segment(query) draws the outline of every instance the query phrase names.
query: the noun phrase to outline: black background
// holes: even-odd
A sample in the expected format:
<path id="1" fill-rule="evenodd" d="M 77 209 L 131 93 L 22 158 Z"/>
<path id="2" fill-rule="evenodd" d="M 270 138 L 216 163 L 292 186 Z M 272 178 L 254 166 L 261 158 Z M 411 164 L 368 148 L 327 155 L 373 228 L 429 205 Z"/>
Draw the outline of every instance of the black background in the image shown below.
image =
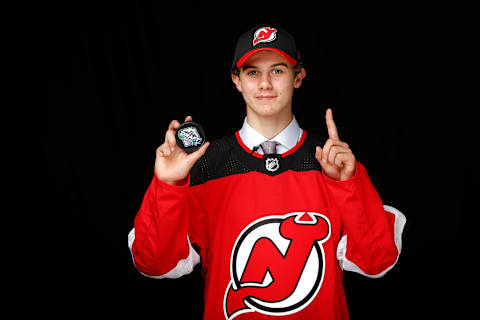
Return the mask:
<path id="1" fill-rule="evenodd" d="M 47 85 L 47 110 L 39 109 L 34 113 L 45 127 L 31 139 L 39 143 L 43 170 L 30 172 L 21 192 L 20 213 L 33 202 L 37 208 L 32 216 L 20 215 L 20 227 L 15 229 L 10 277 L 14 279 L 9 307 L 12 312 L 48 312 L 97 315 L 152 313 L 159 319 L 169 318 L 168 311 L 193 319 L 201 319 L 203 283 L 198 266 L 192 274 L 176 280 L 154 280 L 143 277 L 134 268 L 127 245 L 127 236 L 152 176 L 155 150 L 162 143 L 169 121 L 190 115 L 205 127 L 209 141 L 240 129 L 245 115 L 244 101 L 231 83 L 229 71 L 236 39 L 240 33 L 258 23 L 278 24 L 295 35 L 308 75 L 294 97 L 294 112 L 301 127 L 309 131 L 325 132 L 324 116 L 327 106 L 332 108 L 341 139 L 349 143 L 358 159 L 365 165 L 384 203 L 400 209 L 407 217 L 402 255 L 395 268 L 381 279 L 368 279 L 356 274 L 345 273 L 344 281 L 351 319 L 396 319 L 429 317 L 442 315 L 462 318 L 471 304 L 466 293 L 473 270 L 468 244 L 474 237 L 470 231 L 467 188 L 473 161 L 466 142 L 472 127 L 468 125 L 470 104 L 465 99 L 464 73 L 468 68 L 465 34 L 469 27 L 468 19 L 447 7 L 440 12 L 430 8 L 366 8 L 336 11 L 329 8 L 304 6 L 300 3 L 286 7 L 256 4 L 246 8 L 234 7 L 221 11 L 215 6 L 183 4 L 177 7 L 158 3 L 124 4 L 88 4 L 83 3 L 42 7 L 40 22 L 33 27 L 38 33 L 39 85 Z"/>

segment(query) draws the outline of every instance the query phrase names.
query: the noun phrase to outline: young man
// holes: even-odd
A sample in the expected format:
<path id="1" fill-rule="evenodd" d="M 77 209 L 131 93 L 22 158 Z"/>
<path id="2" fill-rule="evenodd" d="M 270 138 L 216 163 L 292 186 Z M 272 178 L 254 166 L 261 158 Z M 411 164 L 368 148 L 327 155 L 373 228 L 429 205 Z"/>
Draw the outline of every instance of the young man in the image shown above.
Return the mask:
<path id="1" fill-rule="evenodd" d="M 165 141 L 156 151 L 155 173 L 129 235 L 129 246 L 137 269 L 144 275 L 155 278 L 177 278 L 192 271 L 194 266 L 201 261 L 205 277 L 205 319 L 349 319 L 342 281 L 343 270 L 354 271 L 370 277 L 380 277 L 393 267 L 401 251 L 401 235 L 406 219 L 397 209 L 383 205 L 364 168 L 356 159 L 348 145 L 341 141 L 330 109 L 325 113 L 329 139 L 310 134 L 301 129 L 292 113 L 292 98 L 294 90 L 300 87 L 306 75 L 293 38 L 287 31 L 269 26 L 251 29 L 238 39 L 232 70 L 232 80 L 245 99 L 247 115 L 241 129 L 232 136 L 205 144 L 195 152 L 187 154 L 176 145 L 175 133 L 181 123 L 172 121 L 166 133 Z M 199 248 L 199 254 L 191 245 L 195 243 Z"/>

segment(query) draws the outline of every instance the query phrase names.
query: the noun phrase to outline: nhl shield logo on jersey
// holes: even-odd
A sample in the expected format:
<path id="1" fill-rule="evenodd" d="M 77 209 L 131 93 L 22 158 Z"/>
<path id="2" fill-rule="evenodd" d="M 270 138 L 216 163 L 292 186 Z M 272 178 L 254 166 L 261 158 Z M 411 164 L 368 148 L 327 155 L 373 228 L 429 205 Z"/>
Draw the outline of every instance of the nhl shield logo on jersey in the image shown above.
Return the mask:
<path id="1" fill-rule="evenodd" d="M 279 159 L 277 158 L 266 158 L 265 161 L 265 168 L 267 171 L 274 172 L 278 170 L 280 166 L 279 163 Z"/>
<path id="2" fill-rule="evenodd" d="M 277 29 L 270 27 L 263 27 L 256 30 L 253 36 L 253 46 L 255 46 L 260 43 L 265 42 L 271 42 L 275 40 L 276 39 L 276 35 Z"/>
<path id="3" fill-rule="evenodd" d="M 256 312 L 263 314 L 281 316 L 295 313 L 303 309 L 315 298 L 321 287 L 325 270 L 323 243 L 330 238 L 330 223 L 327 217 L 318 213 L 296 212 L 283 215 L 273 215 L 256 220 L 245 228 L 238 237 L 232 251 L 230 266 L 231 280 L 226 289 L 224 299 L 224 314 L 227 320 L 231 320 L 243 313 Z"/>

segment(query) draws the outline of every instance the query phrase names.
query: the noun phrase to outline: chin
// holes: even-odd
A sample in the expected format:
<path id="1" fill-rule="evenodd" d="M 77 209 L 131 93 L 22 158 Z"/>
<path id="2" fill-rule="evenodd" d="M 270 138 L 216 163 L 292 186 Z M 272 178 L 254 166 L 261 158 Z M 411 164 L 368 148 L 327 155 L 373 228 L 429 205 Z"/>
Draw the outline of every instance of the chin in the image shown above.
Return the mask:
<path id="1" fill-rule="evenodd" d="M 269 103 L 265 102 L 263 103 L 256 103 L 252 105 L 249 107 L 253 112 L 262 117 L 274 117 L 280 115 L 284 112 L 285 112 L 285 108 L 283 108 L 279 105 L 276 103 Z"/>
<path id="2" fill-rule="evenodd" d="M 271 117 L 276 115 L 280 113 L 280 111 L 279 109 L 274 107 L 275 106 L 270 106 L 266 105 L 268 106 L 262 106 L 258 108 L 256 108 L 256 112 L 260 115 L 266 117 Z"/>

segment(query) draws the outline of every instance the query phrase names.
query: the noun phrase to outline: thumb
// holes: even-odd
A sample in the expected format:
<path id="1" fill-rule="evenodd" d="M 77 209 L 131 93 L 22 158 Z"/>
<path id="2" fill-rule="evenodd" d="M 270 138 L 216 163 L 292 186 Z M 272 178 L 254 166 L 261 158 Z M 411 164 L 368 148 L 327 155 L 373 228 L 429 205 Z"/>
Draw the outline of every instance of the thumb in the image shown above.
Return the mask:
<path id="1" fill-rule="evenodd" d="M 316 150 L 315 157 L 319 163 L 322 167 L 323 168 L 324 163 L 326 162 L 322 161 L 322 156 L 323 150 L 320 146 L 316 146 Z"/>
<path id="2" fill-rule="evenodd" d="M 197 150 L 194 152 L 188 155 L 187 159 L 188 159 L 190 165 L 193 166 L 198 159 L 200 159 L 205 153 L 207 149 L 210 144 L 211 143 L 207 141 Z"/>
<path id="3" fill-rule="evenodd" d="M 322 158 L 323 150 L 320 146 L 316 146 L 316 150 L 315 157 L 325 173 L 327 171 L 332 168 L 329 165 L 327 161 Z"/>

